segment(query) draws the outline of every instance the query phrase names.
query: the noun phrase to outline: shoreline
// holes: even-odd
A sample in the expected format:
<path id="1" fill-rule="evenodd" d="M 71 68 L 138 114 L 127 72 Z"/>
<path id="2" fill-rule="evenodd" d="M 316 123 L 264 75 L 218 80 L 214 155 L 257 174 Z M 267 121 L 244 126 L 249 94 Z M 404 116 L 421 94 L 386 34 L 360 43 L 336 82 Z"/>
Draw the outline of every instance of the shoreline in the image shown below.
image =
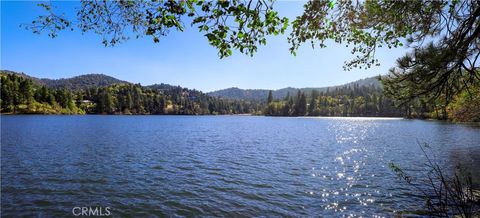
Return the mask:
<path id="1" fill-rule="evenodd" d="M 370 118 L 391 119 L 404 119 L 409 120 L 403 117 L 385 116 L 273 116 L 265 115 L 243 114 L 53 114 L 31 113 L 0 113 L 0 116 L 28 116 L 32 115 L 49 116 L 242 116 L 263 117 L 267 117 L 290 118 L 306 118 L 310 119 L 319 118 Z M 434 119 L 415 119 L 418 120 L 436 120 Z M 416 118 L 412 119 L 413 120 Z"/>

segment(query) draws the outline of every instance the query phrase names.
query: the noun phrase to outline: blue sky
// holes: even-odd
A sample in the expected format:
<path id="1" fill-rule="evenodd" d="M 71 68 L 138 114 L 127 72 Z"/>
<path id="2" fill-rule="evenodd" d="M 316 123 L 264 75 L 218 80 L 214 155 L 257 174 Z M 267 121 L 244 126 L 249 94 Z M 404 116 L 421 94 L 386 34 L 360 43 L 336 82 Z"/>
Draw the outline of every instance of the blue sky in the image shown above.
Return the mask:
<path id="1" fill-rule="evenodd" d="M 387 73 L 390 67 L 394 66 L 395 60 L 406 52 L 406 48 L 390 49 L 381 49 L 376 52 L 382 65 L 365 70 L 359 69 L 343 72 L 344 61 L 352 58 L 350 50 L 343 45 L 330 43 L 323 49 L 312 49 L 308 43 L 302 46 L 295 57 L 288 52 L 287 35 L 268 38 L 266 46 L 260 47 L 257 53 L 252 57 L 236 52 L 231 57 L 219 59 L 216 49 L 210 46 L 204 36 L 194 28 L 189 27 L 183 32 L 172 31 L 168 36 L 160 39 L 160 43 L 155 43 L 148 37 L 133 39 L 113 47 L 104 47 L 99 36 L 91 33 L 83 34 L 77 31 L 62 31 L 57 38 L 51 39 L 46 34 L 38 35 L 19 27 L 20 24 L 30 23 L 35 17 L 45 12 L 37 6 L 38 2 L 20 1 L 1 1 L 1 68 L 26 73 L 33 76 L 44 78 L 65 78 L 88 73 L 103 73 L 124 80 L 145 85 L 164 83 L 198 89 L 204 91 L 211 91 L 230 87 L 249 88 L 276 89 L 287 87 L 319 87 L 342 84 L 366 77 Z M 281 16 L 287 16 L 292 20 L 303 11 L 303 2 L 293 1 L 279 1 L 275 5 Z M 60 2 L 54 3 L 68 13 L 72 13 L 77 3 L 73 2 Z"/>

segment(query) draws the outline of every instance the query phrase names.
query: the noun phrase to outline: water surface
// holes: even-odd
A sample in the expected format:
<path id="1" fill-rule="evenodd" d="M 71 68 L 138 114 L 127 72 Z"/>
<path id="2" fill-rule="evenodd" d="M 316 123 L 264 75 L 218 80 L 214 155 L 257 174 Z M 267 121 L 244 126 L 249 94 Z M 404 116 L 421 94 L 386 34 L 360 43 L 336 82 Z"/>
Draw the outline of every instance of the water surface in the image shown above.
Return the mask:
<path id="1" fill-rule="evenodd" d="M 1 211 L 3 216 L 71 216 L 73 207 L 92 206 L 110 207 L 113 216 L 176 216 L 241 216 L 391 216 L 396 213 L 421 209 L 423 202 L 409 186 L 398 180 L 388 167 L 388 163 L 395 162 L 416 176 L 420 176 L 425 166 L 425 159 L 416 141 L 430 143 L 432 153 L 439 162 L 446 165 L 461 163 L 479 168 L 480 129 L 474 126 L 449 124 L 445 122 L 393 119 L 363 118 L 294 118 L 234 116 L 1 116 Z"/>

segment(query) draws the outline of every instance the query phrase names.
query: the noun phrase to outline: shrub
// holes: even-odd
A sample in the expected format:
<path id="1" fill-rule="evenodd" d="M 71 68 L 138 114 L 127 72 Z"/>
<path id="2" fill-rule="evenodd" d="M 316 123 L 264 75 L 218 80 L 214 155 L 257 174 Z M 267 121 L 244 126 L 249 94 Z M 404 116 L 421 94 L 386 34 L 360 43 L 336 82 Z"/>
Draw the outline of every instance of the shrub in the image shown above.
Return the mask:
<path id="1" fill-rule="evenodd" d="M 396 164 L 390 162 L 390 169 L 399 177 L 407 183 L 412 186 L 424 197 L 427 208 L 430 216 L 447 217 L 458 216 L 467 218 L 479 216 L 480 204 L 478 193 L 479 192 L 474 190 L 472 182 L 472 175 L 461 166 L 456 166 L 452 176 L 445 172 L 445 168 L 442 168 L 430 158 L 425 149 L 430 147 L 425 142 L 423 145 L 419 143 L 419 145 L 427 161 L 426 165 L 428 170 L 426 173 L 426 178 L 421 179 L 417 179 L 410 176 Z"/>

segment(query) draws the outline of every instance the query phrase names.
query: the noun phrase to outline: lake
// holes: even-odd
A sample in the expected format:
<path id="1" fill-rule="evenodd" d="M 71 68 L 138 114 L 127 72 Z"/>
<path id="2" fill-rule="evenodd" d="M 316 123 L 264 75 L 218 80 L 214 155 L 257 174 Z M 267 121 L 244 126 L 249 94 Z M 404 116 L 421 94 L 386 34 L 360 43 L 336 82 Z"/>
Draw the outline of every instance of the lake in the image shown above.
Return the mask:
<path id="1" fill-rule="evenodd" d="M 301 118 L 246 116 L 40 116 L 34 115 L 14 116 L 1 116 L 1 216 L 41 216 L 45 217 L 72 216 L 73 207 L 109 207 L 113 216 L 210 216 L 370 216 L 374 215 L 385 216 L 422 209 L 423 201 L 412 188 L 397 178 L 387 165 L 393 161 L 415 176 L 421 177 L 426 161 L 417 142 L 431 144 L 429 150 L 438 162 L 448 167 L 458 163 L 468 165 L 478 174 L 480 163 L 480 127 L 464 124 L 453 124 L 445 122 L 380 118 Z"/>

